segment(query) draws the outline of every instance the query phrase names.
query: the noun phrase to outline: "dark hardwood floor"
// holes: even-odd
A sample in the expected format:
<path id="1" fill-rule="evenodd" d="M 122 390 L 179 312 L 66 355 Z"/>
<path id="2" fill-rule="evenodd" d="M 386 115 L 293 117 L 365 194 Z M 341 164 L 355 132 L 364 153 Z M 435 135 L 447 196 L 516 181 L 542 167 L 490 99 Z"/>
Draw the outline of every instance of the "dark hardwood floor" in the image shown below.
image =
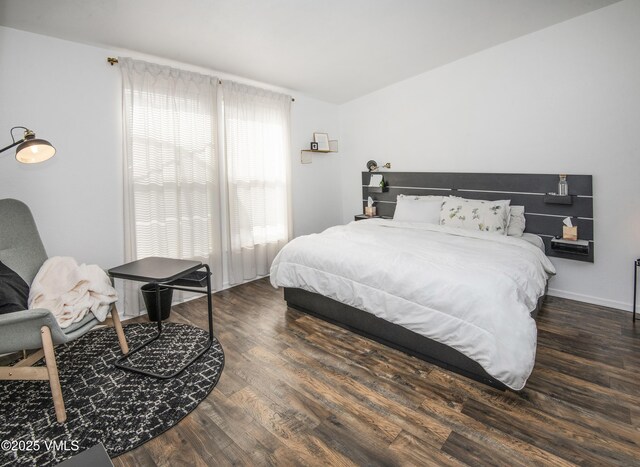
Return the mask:
<path id="1" fill-rule="evenodd" d="M 273 289 L 265 279 L 215 294 L 215 332 L 225 350 L 226 365 L 218 385 L 198 408 L 171 430 L 140 447 L 113 460 L 116 466 L 191 465 L 543 465 L 640 465 L 640 320 L 633 328 L 631 314 L 549 296 L 538 318 L 538 349 L 535 369 L 525 389 L 519 393 L 495 390 L 286 307 L 280 290 Z M 174 307 L 171 320 L 206 327 L 206 302 L 204 298 Z"/>

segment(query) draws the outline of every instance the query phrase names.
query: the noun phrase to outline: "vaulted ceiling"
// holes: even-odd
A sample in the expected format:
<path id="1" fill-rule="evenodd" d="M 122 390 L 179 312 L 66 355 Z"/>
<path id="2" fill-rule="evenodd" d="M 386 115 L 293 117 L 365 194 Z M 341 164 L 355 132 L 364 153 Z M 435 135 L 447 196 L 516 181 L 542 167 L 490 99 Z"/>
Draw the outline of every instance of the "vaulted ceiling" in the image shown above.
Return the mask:
<path id="1" fill-rule="evenodd" d="M 498 44 L 614 3 L 619 0 L 172 0 L 0 0 L 0 25 L 89 44 L 137 51 L 233 74 L 298 91 L 331 102 L 342 103 L 394 83 Z"/>

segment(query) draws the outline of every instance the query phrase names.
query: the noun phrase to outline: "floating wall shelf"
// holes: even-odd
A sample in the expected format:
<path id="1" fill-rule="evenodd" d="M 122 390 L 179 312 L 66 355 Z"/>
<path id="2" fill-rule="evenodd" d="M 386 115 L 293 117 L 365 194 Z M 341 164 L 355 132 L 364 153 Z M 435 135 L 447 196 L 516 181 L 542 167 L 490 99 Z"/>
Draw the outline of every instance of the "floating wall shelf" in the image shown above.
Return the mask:
<path id="1" fill-rule="evenodd" d="M 573 204 L 572 195 L 563 195 L 549 194 L 545 194 L 544 197 L 544 203 L 549 204 L 560 204 L 569 205 Z"/>
<path id="2" fill-rule="evenodd" d="M 307 164 L 312 163 L 312 159 L 311 154 L 314 153 L 325 154 L 334 153 L 338 153 L 337 146 L 338 148 L 338 140 L 330 140 L 329 142 L 332 149 L 328 150 L 319 150 L 303 149 L 300 151 L 301 157 L 301 164 Z"/>

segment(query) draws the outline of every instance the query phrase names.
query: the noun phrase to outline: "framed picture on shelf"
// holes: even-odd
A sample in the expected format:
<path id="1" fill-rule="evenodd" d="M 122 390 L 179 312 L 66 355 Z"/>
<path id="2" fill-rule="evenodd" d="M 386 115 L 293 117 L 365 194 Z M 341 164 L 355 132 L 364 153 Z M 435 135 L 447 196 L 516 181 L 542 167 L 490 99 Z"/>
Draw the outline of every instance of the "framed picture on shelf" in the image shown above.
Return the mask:
<path id="1" fill-rule="evenodd" d="M 322 151 L 329 151 L 330 149 L 329 141 L 327 133 L 314 133 L 314 140 L 318 145 L 318 146 L 317 150 Z"/>
<path id="2" fill-rule="evenodd" d="M 310 143 L 310 149 L 316 151 L 314 150 L 318 150 L 318 143 L 314 141 Z"/>

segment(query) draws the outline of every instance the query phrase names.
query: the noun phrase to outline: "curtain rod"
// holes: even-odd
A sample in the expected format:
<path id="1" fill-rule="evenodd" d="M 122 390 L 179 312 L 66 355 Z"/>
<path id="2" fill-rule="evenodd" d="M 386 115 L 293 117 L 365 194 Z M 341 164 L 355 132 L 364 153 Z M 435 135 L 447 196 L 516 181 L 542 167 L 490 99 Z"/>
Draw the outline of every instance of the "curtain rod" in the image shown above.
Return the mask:
<path id="1" fill-rule="evenodd" d="M 107 57 L 107 62 L 112 66 L 119 63 L 118 58 L 114 57 Z M 295 102 L 295 98 L 292 97 L 290 101 Z M 219 78 L 217 83 L 222 84 L 222 82 Z"/>

